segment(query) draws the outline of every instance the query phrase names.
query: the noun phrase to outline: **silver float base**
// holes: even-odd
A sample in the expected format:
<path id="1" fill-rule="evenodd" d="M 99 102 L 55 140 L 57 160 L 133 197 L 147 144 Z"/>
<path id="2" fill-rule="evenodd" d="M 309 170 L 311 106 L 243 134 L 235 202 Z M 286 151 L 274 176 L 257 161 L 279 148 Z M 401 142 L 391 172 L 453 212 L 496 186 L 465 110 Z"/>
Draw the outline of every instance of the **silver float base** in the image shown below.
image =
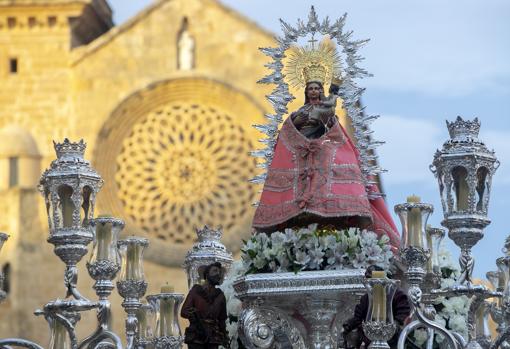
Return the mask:
<path id="1" fill-rule="evenodd" d="M 233 285 L 238 298 L 243 302 L 243 308 L 239 320 L 239 330 L 243 344 L 249 348 L 274 348 L 288 345 L 295 349 L 301 348 L 332 349 L 338 347 L 341 325 L 354 314 L 354 308 L 361 294 L 365 294 L 364 279 L 364 270 L 360 269 L 347 270 L 314 271 L 294 273 L 273 273 L 248 275 L 238 279 Z"/>

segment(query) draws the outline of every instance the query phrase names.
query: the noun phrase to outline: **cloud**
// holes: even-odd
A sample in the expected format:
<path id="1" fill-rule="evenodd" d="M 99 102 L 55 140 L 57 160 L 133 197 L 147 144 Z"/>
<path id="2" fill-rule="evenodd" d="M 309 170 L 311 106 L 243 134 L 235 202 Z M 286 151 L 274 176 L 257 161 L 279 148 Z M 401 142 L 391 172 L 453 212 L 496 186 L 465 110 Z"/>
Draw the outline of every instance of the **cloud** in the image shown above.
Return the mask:
<path id="1" fill-rule="evenodd" d="M 383 115 L 373 124 L 376 139 L 384 140 L 386 143 L 378 149 L 379 160 L 382 167 L 388 170 L 388 173 L 384 175 L 384 182 L 389 185 L 415 183 L 420 182 L 435 183 L 431 179 L 433 178 L 429 168 L 436 150 L 441 147 L 446 138 L 445 131 L 440 128 L 436 123 L 413 118 L 393 115 Z"/>
<path id="2" fill-rule="evenodd" d="M 379 161 L 381 166 L 389 171 L 384 176 L 384 182 L 390 185 L 400 184 L 404 185 L 414 183 L 430 184 L 435 182 L 428 167 L 432 162 L 435 151 L 442 148 L 443 143 L 449 138 L 446 126 L 433 121 L 395 115 L 383 115 L 374 123 L 373 128 L 376 139 L 384 140 L 386 143 L 378 149 Z M 510 130 L 498 130 L 484 129 L 482 124 L 480 138 L 490 150 L 494 149 L 497 157 L 501 164 L 493 179 L 494 185 L 510 186 Z"/>
<path id="3" fill-rule="evenodd" d="M 483 124 L 480 134 L 480 139 L 484 141 L 488 148 L 495 151 L 496 156 L 500 162 L 500 166 L 493 177 L 493 185 L 502 185 L 506 186 L 510 184 L 510 130 L 505 131 L 495 130 L 483 130 Z"/>
<path id="4" fill-rule="evenodd" d="M 362 66 L 374 74 L 374 78 L 367 80 L 366 87 L 423 93 L 434 96 L 465 96 L 484 89 L 491 93 L 510 94 L 510 66 L 507 61 L 510 54 L 510 42 L 507 35 L 510 30 L 510 22 L 507 15 L 510 10 L 510 2 L 502 0 L 484 2 L 473 0 L 458 0 L 454 1 L 434 0 L 423 2 L 407 2 L 400 0 L 375 1 L 369 0 L 343 0 L 341 6 L 332 6 L 329 0 L 302 1 L 288 0 L 280 0 L 276 2 L 272 0 L 223 0 L 223 2 L 277 34 L 281 33 L 278 18 L 282 18 L 293 25 L 299 17 L 306 20 L 310 6 L 314 4 L 320 18 L 327 16 L 334 19 L 340 17 L 344 12 L 348 13 L 346 29 L 354 31 L 354 37 L 359 39 L 368 38 L 372 39 L 361 53 L 366 59 Z"/>

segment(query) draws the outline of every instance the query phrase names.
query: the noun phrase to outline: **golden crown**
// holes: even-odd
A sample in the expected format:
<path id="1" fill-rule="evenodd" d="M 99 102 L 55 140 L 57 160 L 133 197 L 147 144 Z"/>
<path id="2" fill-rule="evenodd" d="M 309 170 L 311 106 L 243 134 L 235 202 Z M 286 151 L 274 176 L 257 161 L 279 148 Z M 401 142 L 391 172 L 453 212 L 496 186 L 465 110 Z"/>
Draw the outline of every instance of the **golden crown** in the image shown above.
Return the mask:
<path id="1" fill-rule="evenodd" d="M 327 73 L 327 69 L 323 66 L 317 62 L 310 64 L 310 65 L 303 68 L 303 78 L 306 84 L 310 82 L 319 82 L 322 84 L 324 84 Z"/>
<path id="2" fill-rule="evenodd" d="M 285 74 L 290 84 L 294 86 L 304 86 L 308 83 L 314 81 L 323 84 L 328 83 L 340 75 L 340 58 L 337 52 L 335 44 L 326 38 L 317 46 L 309 45 L 301 47 L 292 47 L 289 57 L 289 61 L 286 64 Z"/>

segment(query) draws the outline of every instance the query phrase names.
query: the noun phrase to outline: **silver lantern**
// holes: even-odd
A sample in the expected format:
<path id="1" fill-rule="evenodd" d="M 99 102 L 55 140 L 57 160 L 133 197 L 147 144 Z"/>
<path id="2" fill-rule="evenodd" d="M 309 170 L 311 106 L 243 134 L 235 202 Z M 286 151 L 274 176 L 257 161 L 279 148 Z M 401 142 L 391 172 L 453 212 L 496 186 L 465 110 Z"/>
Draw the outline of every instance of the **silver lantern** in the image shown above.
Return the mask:
<path id="1" fill-rule="evenodd" d="M 52 162 L 49 169 L 44 172 L 40 180 L 39 189 L 44 196 L 48 218 L 50 235 L 47 241 L 55 245 L 55 252 L 66 265 L 65 279 L 68 295 L 72 295 L 77 299 L 83 299 L 76 289 L 77 269 L 76 265 L 87 252 L 87 246 L 93 239 L 93 233 L 88 222 L 93 218 L 96 196 L 102 185 L 103 181 L 99 175 L 84 158 L 86 143 L 82 140 L 76 143 L 71 142 L 66 138 L 63 143 L 54 143 L 57 159 Z"/>
<path id="2" fill-rule="evenodd" d="M 470 283 L 474 265 L 474 261 L 471 255 L 471 249 L 483 236 L 483 230 L 490 222 L 487 216 L 492 177 L 499 165 L 499 161 L 495 157 L 494 151 L 489 150 L 483 142 L 478 139 L 480 123 L 476 117 L 473 121 L 463 120 L 460 116 L 453 122 L 447 122 L 450 138 L 443 145 L 442 150 L 437 150 L 430 168 L 438 180 L 444 216 L 442 223 L 449 231 L 449 236 L 461 250 L 460 264 L 461 268 L 461 283 Z"/>
<path id="3" fill-rule="evenodd" d="M 223 271 L 223 275 L 226 275 L 233 261 L 232 255 L 221 242 L 222 233 L 221 229 L 210 229 L 207 225 L 202 229 L 196 229 L 198 240 L 187 253 L 183 266 L 187 274 L 189 290 L 193 285 L 199 283 L 203 269 L 205 266 L 215 262 L 221 263 Z"/>

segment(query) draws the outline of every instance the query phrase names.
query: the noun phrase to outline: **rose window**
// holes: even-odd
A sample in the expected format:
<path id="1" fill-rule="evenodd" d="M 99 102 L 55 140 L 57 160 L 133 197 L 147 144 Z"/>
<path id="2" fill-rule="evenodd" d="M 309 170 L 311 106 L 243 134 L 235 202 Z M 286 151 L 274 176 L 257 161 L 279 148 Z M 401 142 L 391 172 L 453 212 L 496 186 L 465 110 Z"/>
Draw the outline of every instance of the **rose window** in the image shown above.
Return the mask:
<path id="1" fill-rule="evenodd" d="M 220 225 L 227 231 L 235 229 L 237 225 L 245 224 L 251 212 L 248 208 L 256 199 L 256 189 L 248 181 L 255 173 L 255 160 L 249 156 L 249 151 L 255 148 L 241 125 L 234 117 L 218 109 L 179 102 L 174 102 L 151 112 L 134 124 L 130 133 L 124 140 L 116 162 L 117 169 L 115 177 L 119 197 L 125 212 L 138 227 L 154 237 L 176 243 L 190 243 L 196 235 L 193 228 L 206 224 L 215 227 Z"/>

